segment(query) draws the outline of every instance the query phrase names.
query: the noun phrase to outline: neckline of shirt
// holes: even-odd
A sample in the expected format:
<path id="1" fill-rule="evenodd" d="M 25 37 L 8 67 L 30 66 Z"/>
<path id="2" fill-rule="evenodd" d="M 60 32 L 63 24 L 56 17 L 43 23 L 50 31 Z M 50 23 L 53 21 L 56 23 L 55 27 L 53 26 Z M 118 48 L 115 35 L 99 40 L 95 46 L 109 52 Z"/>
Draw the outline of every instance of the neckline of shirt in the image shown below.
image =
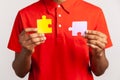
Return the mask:
<path id="1" fill-rule="evenodd" d="M 52 0 L 40 0 L 40 2 L 42 2 L 45 6 L 48 13 L 50 13 L 51 10 L 57 8 L 58 6 L 59 5 L 60 5 L 63 10 L 67 13 L 69 14 L 70 12 L 70 7 L 77 1 L 79 0 L 67 0 L 64 2 L 60 4 L 57 4 L 57 3 Z M 81 1 L 82 1 L 83 0 L 81 0 Z"/>

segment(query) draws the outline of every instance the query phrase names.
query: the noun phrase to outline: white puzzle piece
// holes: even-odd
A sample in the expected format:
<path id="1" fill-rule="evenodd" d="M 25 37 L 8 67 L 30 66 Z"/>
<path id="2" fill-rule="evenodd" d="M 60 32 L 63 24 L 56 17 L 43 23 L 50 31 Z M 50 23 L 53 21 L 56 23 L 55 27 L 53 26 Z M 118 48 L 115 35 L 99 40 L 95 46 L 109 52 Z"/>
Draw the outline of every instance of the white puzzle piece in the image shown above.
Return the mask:
<path id="1" fill-rule="evenodd" d="M 72 36 L 78 36 L 78 33 L 81 33 L 82 36 L 84 36 L 87 29 L 87 21 L 75 21 L 73 22 L 72 23 L 72 27 L 69 27 L 68 30 L 71 31 L 72 31 Z"/>

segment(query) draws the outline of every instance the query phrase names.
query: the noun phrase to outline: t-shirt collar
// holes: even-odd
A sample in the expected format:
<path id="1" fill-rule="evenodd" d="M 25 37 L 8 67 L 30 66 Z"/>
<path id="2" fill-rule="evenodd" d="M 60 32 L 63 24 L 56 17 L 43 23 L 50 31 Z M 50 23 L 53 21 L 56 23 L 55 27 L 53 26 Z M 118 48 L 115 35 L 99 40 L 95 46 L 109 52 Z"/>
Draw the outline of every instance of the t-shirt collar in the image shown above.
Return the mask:
<path id="1" fill-rule="evenodd" d="M 58 4 L 52 0 L 41 0 L 39 1 L 43 2 L 48 12 L 49 12 L 53 9 L 55 9 L 58 5 Z M 62 8 L 68 13 L 70 13 L 70 6 L 71 6 L 78 0 L 66 0 L 66 1 L 60 4 L 59 5 L 61 5 Z"/>

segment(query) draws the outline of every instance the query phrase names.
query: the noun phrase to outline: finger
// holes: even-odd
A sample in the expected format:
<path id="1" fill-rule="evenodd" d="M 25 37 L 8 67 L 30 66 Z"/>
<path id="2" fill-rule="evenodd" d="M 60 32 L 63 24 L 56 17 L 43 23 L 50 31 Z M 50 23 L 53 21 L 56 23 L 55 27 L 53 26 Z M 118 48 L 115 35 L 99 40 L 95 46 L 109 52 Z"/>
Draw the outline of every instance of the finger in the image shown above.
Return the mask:
<path id="1" fill-rule="evenodd" d="M 32 52 L 34 52 L 34 49 L 35 45 L 33 44 L 29 45 L 28 45 L 24 48 L 26 48 Z"/>
<path id="2" fill-rule="evenodd" d="M 24 29 L 20 34 L 21 35 L 25 34 L 25 33 Z"/>
<path id="3" fill-rule="evenodd" d="M 103 50 L 97 46 L 92 44 L 89 44 L 87 45 L 91 47 L 93 51 L 99 52 Z"/>
<path id="4" fill-rule="evenodd" d="M 34 33 L 29 35 L 30 37 L 30 39 L 37 38 L 44 38 L 45 37 L 46 38 L 44 34 L 43 34 Z"/>
<path id="5" fill-rule="evenodd" d="M 105 49 L 106 45 L 107 44 L 94 40 L 90 40 L 89 39 L 88 44 L 91 44 L 97 46 L 102 49 Z"/>
<path id="6" fill-rule="evenodd" d="M 21 32 L 20 35 L 24 35 L 25 33 L 32 32 L 37 32 L 37 28 L 27 28 Z"/>
<path id="7" fill-rule="evenodd" d="M 40 41 L 33 43 L 36 45 L 40 45 L 40 44 L 45 42 L 45 40 L 40 40 Z"/>
<path id="8" fill-rule="evenodd" d="M 95 49 L 95 48 L 99 48 L 98 47 L 90 43 L 87 44 L 87 45 Z"/>
<path id="9" fill-rule="evenodd" d="M 41 37 L 45 37 L 45 34 L 44 33 L 40 33 L 39 36 Z"/>
<path id="10" fill-rule="evenodd" d="M 26 28 L 25 31 L 26 33 L 31 32 L 37 32 L 37 28 Z"/>
<path id="11" fill-rule="evenodd" d="M 94 52 L 99 56 L 103 56 L 103 53 L 100 53 L 105 50 L 103 49 L 102 49 L 97 46 L 92 44 L 87 44 L 92 48 L 93 52 Z"/>
<path id="12" fill-rule="evenodd" d="M 46 39 L 46 37 L 41 37 L 41 41 L 45 41 Z"/>
<path id="13" fill-rule="evenodd" d="M 31 44 L 35 44 L 39 42 L 41 43 L 45 42 L 46 38 L 47 37 L 40 37 L 38 38 L 33 38 L 30 40 L 29 40 Z"/>
<path id="14" fill-rule="evenodd" d="M 98 36 L 92 35 L 88 35 L 85 37 L 89 40 L 96 40 L 103 43 L 107 44 L 107 39 L 106 38 L 102 38 Z"/>
<path id="15" fill-rule="evenodd" d="M 22 45 L 23 44 L 28 40 L 30 39 L 29 35 L 24 33 L 26 32 L 24 31 L 23 30 L 19 36 L 19 41 Z"/>
<path id="16" fill-rule="evenodd" d="M 30 38 L 35 38 L 40 37 L 42 36 L 37 33 L 31 33 L 33 34 L 29 34 Z"/>
<path id="17" fill-rule="evenodd" d="M 102 38 L 107 38 L 107 36 L 103 33 L 99 31 L 91 30 L 87 30 L 86 32 L 87 36 L 88 34 L 91 35 L 89 34 L 94 35 L 96 35 L 101 37 Z"/>
<path id="18" fill-rule="evenodd" d="M 31 36 L 29 37 L 44 37 L 46 36 L 42 33 L 34 33 L 29 35 Z"/>
<path id="19" fill-rule="evenodd" d="M 92 34 L 89 34 L 85 36 L 87 39 L 92 40 L 97 40 L 101 38 L 97 36 Z"/>
<path id="20" fill-rule="evenodd" d="M 27 28 L 21 32 L 19 36 L 19 38 L 21 38 L 25 40 L 27 40 L 31 37 L 26 33 L 30 32 L 29 33 L 37 30 L 35 29 L 37 28 Z"/>
<path id="21" fill-rule="evenodd" d="M 27 38 L 26 37 L 22 39 L 20 40 L 22 41 L 20 41 L 22 45 L 27 46 L 34 45 L 35 43 L 35 45 L 39 43 L 37 42 L 44 43 L 46 39 L 45 35 L 44 37 L 38 37 L 38 34 L 29 34 L 32 36 Z M 25 40 L 25 38 L 26 38 L 26 39 Z"/>

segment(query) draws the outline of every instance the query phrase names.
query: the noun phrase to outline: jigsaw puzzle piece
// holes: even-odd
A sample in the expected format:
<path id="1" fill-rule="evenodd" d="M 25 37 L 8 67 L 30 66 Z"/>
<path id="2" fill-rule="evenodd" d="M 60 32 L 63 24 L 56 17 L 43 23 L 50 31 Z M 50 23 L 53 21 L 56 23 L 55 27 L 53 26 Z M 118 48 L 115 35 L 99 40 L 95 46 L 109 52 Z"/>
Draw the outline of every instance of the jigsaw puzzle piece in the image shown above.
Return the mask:
<path id="1" fill-rule="evenodd" d="M 52 27 L 50 27 L 48 26 L 52 24 L 52 19 L 46 19 L 46 16 L 44 15 L 43 14 L 42 19 L 38 19 L 37 22 L 38 33 L 52 33 Z"/>
<path id="2" fill-rule="evenodd" d="M 78 36 L 78 33 L 81 33 L 82 36 L 84 36 L 87 29 L 87 21 L 75 21 L 77 22 L 72 22 L 72 27 L 67 28 L 70 30 L 68 31 L 72 31 L 72 36 Z"/>

